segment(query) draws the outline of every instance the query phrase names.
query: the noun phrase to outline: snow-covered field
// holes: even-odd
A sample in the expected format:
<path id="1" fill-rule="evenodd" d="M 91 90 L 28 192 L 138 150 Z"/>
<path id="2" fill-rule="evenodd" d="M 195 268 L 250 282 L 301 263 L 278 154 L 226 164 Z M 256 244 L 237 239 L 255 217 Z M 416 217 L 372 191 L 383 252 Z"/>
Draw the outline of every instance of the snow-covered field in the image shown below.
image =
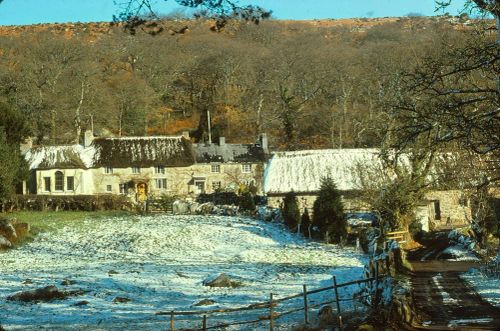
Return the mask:
<path id="1" fill-rule="evenodd" d="M 168 317 L 155 315 L 157 311 L 201 310 L 225 307 L 239 307 L 267 300 L 271 291 L 277 298 L 301 292 L 303 283 L 310 289 L 332 285 L 332 275 L 336 275 L 339 283 L 363 277 L 364 256 L 352 249 L 310 242 L 283 229 L 281 225 L 243 218 L 215 216 L 162 216 L 156 215 L 81 221 L 56 231 L 39 235 L 36 240 L 17 249 L 0 253 L 0 325 L 8 329 L 152 329 L 168 328 Z M 7 296 L 19 291 L 37 288 L 53 284 L 64 290 L 85 290 L 85 295 L 47 303 L 19 303 L 6 300 Z M 238 288 L 210 288 L 202 285 L 203 280 L 223 272 L 244 284 Z M 251 312 L 244 315 L 220 316 L 218 321 L 256 318 L 258 313 Z M 177 327 L 200 327 L 200 316 L 192 317 L 187 322 L 178 321 Z M 332 300 L 333 294 L 328 291 L 311 297 L 311 301 Z M 192 305 L 203 299 L 212 299 L 216 303 L 210 306 L 196 307 Z M 299 320 L 302 313 L 276 322 L 283 327 L 293 319 Z M 355 289 L 345 288 L 340 297 L 350 297 Z M 112 303 L 116 297 L 127 297 L 130 303 Z M 297 308 L 301 305 L 302 297 L 287 304 Z M 64 279 L 74 281 L 73 285 L 60 285 Z M 88 305 L 74 306 L 78 301 L 88 301 Z M 217 322 L 210 316 L 209 323 Z M 265 324 L 251 328 L 263 328 Z"/>

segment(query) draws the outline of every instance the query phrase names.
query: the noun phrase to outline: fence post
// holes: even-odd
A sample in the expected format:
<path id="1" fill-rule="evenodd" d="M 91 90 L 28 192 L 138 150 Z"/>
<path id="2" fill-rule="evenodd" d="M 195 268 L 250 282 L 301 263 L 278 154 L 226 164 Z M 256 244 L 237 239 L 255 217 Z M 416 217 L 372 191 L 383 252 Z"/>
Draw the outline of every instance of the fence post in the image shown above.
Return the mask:
<path id="1" fill-rule="evenodd" d="M 174 331 L 174 311 L 171 311 L 170 316 L 170 331 Z"/>
<path id="2" fill-rule="evenodd" d="M 337 276 L 333 276 L 334 289 L 335 295 L 337 312 L 338 316 L 339 325 L 339 329 L 342 330 L 343 326 L 342 325 L 342 321 L 340 305 L 340 300 L 338 292 L 336 277 Z"/>
<path id="3" fill-rule="evenodd" d="M 304 323 L 307 324 L 308 324 L 308 306 L 307 291 L 307 287 L 304 283 L 303 287 L 303 291 L 304 307 Z"/>
<path id="4" fill-rule="evenodd" d="M 273 331 L 274 329 L 273 311 L 273 293 L 270 293 L 270 306 L 269 311 L 270 317 L 269 328 L 270 326 L 270 331 Z"/>
<path id="5" fill-rule="evenodd" d="M 207 330 L 207 319 L 206 315 L 203 315 L 203 317 L 202 330 L 205 331 Z"/>

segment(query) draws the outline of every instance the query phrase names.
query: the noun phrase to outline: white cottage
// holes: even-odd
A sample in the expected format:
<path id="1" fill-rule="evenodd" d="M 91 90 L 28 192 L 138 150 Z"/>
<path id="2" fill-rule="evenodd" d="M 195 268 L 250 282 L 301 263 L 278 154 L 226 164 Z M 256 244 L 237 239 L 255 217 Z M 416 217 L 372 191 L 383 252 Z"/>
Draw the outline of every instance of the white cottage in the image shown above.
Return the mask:
<path id="1" fill-rule="evenodd" d="M 379 157 L 380 149 L 323 149 L 275 153 L 269 162 L 264 175 L 264 191 L 268 198 L 268 204 L 275 207 L 281 206 L 284 197 L 289 191 L 297 194 L 299 204 L 301 208 L 312 208 L 319 191 L 322 178 L 328 176 L 332 178 L 343 195 L 346 210 L 367 210 L 371 208 L 358 199 L 362 186 L 358 175 L 360 167 L 383 168 Z M 422 218 L 440 221 L 461 222 L 470 217 L 470 207 L 467 201 L 463 199 L 462 193 L 458 190 L 435 190 L 427 193 L 425 199 L 418 207 L 418 215 Z"/>

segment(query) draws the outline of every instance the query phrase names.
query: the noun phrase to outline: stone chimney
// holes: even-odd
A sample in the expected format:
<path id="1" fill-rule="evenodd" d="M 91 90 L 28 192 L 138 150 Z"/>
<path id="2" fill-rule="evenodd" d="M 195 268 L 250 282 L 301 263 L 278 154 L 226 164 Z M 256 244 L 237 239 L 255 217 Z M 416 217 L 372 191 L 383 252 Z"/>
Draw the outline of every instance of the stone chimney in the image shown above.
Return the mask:
<path id="1" fill-rule="evenodd" d="M 182 135 L 185 139 L 189 140 L 190 138 L 190 136 L 189 131 L 182 131 Z"/>
<path id="2" fill-rule="evenodd" d="M 89 147 L 92 143 L 94 139 L 94 135 L 92 130 L 86 130 L 84 134 L 84 147 Z"/>
<path id="3" fill-rule="evenodd" d="M 21 155 L 25 155 L 28 151 L 32 149 L 33 145 L 33 141 L 31 137 L 29 137 L 25 139 L 24 142 L 21 143 L 20 146 Z"/>
<path id="4" fill-rule="evenodd" d="M 226 144 L 225 137 L 219 137 L 219 146 L 224 146 Z"/>
<path id="5" fill-rule="evenodd" d="M 261 133 L 259 137 L 259 141 L 260 145 L 265 153 L 269 153 L 268 146 L 268 141 L 267 134 L 265 133 Z"/>

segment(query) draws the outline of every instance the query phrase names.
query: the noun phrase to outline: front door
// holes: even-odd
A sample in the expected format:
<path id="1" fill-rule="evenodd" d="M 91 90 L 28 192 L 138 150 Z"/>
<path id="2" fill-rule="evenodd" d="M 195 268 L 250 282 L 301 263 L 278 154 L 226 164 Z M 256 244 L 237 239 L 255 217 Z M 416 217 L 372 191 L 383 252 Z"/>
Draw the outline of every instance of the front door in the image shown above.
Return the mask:
<path id="1" fill-rule="evenodd" d="M 145 183 L 138 183 L 137 186 L 137 200 L 138 202 L 142 202 L 146 201 L 147 197 L 147 184 Z"/>

